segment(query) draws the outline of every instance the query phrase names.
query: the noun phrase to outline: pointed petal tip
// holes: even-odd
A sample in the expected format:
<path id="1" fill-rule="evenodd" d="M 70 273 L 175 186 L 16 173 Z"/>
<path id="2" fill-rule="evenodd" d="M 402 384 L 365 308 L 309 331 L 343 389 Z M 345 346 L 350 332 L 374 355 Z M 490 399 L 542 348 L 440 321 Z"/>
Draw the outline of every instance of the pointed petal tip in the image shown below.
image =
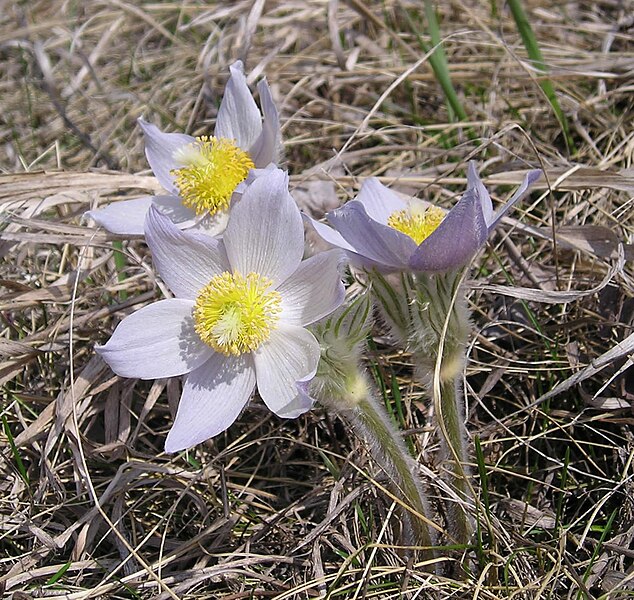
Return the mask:
<path id="1" fill-rule="evenodd" d="M 530 170 L 527 174 L 525 179 L 528 185 L 531 185 L 537 181 L 543 174 L 544 173 L 542 169 L 533 169 L 535 170 Z"/>

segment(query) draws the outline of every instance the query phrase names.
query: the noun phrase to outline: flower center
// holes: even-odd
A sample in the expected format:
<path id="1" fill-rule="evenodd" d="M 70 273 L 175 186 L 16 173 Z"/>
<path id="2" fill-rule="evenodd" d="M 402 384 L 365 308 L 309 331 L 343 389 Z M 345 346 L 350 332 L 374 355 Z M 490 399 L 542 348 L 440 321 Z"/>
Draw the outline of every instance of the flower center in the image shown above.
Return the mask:
<path id="1" fill-rule="evenodd" d="M 231 197 L 237 185 L 247 177 L 249 170 L 255 166 L 248 153 L 240 148 L 230 139 L 203 136 L 196 138 L 196 141 L 178 150 L 174 158 L 184 166 L 171 171 L 184 205 L 200 215 L 206 212 L 213 214 L 228 209 Z"/>
<path id="2" fill-rule="evenodd" d="M 393 212 L 388 219 L 387 224 L 391 227 L 409 236 L 419 245 L 435 231 L 445 217 L 445 212 L 440 208 L 433 206 L 425 208 L 412 205 L 406 209 Z"/>
<path id="3" fill-rule="evenodd" d="M 238 273 L 225 272 L 212 278 L 208 284 L 200 290 L 195 303 L 193 314 L 195 329 L 204 342 L 216 351 L 226 355 L 238 355 L 256 350 L 261 344 L 268 339 L 278 320 L 281 309 L 281 296 L 276 290 L 267 291 L 273 282 L 252 271 L 245 277 Z"/>

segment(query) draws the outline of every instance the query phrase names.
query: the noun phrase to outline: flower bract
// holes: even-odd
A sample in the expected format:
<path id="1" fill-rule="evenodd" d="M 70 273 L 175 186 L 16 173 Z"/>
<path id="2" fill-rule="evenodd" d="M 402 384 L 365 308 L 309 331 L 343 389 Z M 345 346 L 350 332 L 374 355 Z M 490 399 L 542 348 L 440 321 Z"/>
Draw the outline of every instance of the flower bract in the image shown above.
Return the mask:
<path id="1" fill-rule="evenodd" d="M 494 213 L 491 198 L 479 177 L 474 162 L 468 164 L 467 189 L 457 204 L 448 213 L 435 206 L 427 206 L 415 198 L 406 201 L 374 178 L 365 181 L 356 199 L 327 214 L 329 226 L 305 216 L 318 234 L 327 242 L 346 251 L 352 262 L 360 266 L 385 272 L 408 271 L 441 272 L 460 267 L 468 263 L 482 246 L 502 217 L 527 191 L 530 186 L 542 173 L 538 170 L 529 171 L 519 188 L 507 203 Z"/>
<path id="2" fill-rule="evenodd" d="M 121 322 L 108 342 L 96 349 L 118 375 L 147 379 L 186 375 L 185 382 L 175 421 L 166 441 L 166 451 L 171 452 L 190 447 L 223 431 L 236 419 L 257 386 L 260 396 L 273 412 L 282 417 L 295 417 L 309 409 L 313 402 L 298 393 L 296 382 L 312 378 L 316 372 L 320 351 L 319 344 L 306 326 L 328 315 L 340 305 L 345 295 L 338 268 L 342 254 L 335 249 L 303 260 L 304 234 L 301 215 L 288 191 L 288 177 L 283 171 L 277 169 L 266 171 L 247 188 L 240 202 L 233 207 L 222 240 L 197 231 L 180 231 L 156 206 L 149 207 L 145 233 L 157 270 L 175 297 L 159 301 L 135 312 Z"/>
<path id="3" fill-rule="evenodd" d="M 252 169 L 260 170 L 279 159 L 280 145 L 279 116 L 266 80 L 260 81 L 258 85 L 261 107 L 261 113 L 248 87 L 241 60 L 230 66 L 230 74 L 219 109 L 213 136 L 194 137 L 179 133 L 166 133 L 140 118 L 139 123 L 145 135 L 145 153 L 150 166 L 167 194 L 160 196 L 150 196 L 113 203 L 101 209 L 89 211 L 87 215 L 112 233 L 127 235 L 143 235 L 144 221 L 150 206 L 154 206 L 167 216 L 181 229 L 197 228 L 218 234 L 226 225 L 228 210 L 237 188 L 244 182 Z"/>

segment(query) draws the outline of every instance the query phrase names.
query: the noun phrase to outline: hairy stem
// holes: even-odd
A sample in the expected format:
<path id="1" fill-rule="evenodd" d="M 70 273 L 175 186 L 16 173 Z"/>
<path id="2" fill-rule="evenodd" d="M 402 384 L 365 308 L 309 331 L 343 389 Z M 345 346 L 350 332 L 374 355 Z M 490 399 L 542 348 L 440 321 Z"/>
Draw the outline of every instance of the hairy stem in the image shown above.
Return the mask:
<path id="1" fill-rule="evenodd" d="M 390 478 L 390 486 L 397 497 L 401 499 L 406 507 L 403 512 L 406 540 L 419 548 L 423 559 L 432 561 L 435 557 L 434 546 L 435 538 L 430 529 L 429 508 L 420 478 L 417 474 L 417 465 L 408 452 L 400 434 L 395 427 L 387 414 L 385 409 L 370 390 L 364 376 L 359 373 L 359 379 L 351 388 L 351 392 L 345 402 L 337 402 L 335 408 L 352 426 L 360 437 L 365 440 L 372 456 Z"/>
<path id="2" fill-rule="evenodd" d="M 441 381 L 439 397 L 436 406 L 442 433 L 442 441 L 441 445 L 445 459 L 450 466 L 451 482 L 461 500 L 468 501 L 472 498 L 472 490 L 468 482 L 469 471 L 468 464 L 467 433 L 463 418 L 463 404 L 461 382 L 461 377 L 457 376 L 452 380 Z M 451 534 L 459 544 L 468 544 L 473 531 L 473 522 L 461 504 L 456 502 L 450 502 L 447 508 Z"/>
<path id="3" fill-rule="evenodd" d="M 449 483 L 453 486 L 461 500 L 467 502 L 472 499 L 473 492 L 469 482 L 467 432 L 463 419 L 464 407 L 462 388 L 462 378 L 465 362 L 465 349 L 470 331 L 469 315 L 462 286 L 462 271 L 430 275 L 418 274 L 413 282 L 416 301 L 412 305 L 412 321 L 414 328 L 412 342 L 417 360 L 418 374 L 432 392 L 441 435 L 441 445 L 445 459 L 451 465 Z M 467 545 L 473 532 L 473 524 L 468 514 L 460 503 L 450 502 L 447 509 L 450 531 L 456 542 Z"/>

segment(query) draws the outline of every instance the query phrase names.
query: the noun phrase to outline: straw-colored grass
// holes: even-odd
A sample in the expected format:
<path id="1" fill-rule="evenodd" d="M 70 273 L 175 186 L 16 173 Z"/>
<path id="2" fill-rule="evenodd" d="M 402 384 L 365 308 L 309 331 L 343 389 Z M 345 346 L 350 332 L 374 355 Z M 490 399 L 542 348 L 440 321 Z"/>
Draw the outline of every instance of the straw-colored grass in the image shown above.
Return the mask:
<path id="1" fill-rule="evenodd" d="M 42 0 L 4 3 L 0 12 L 0 300 L 0 379 L 2 386 L 0 441 L 0 588 L 12 598 L 164 598 L 621 598 L 633 593 L 634 517 L 632 406 L 634 401 L 634 274 L 632 266 L 634 172 L 632 3 L 523 3 L 577 150 L 570 156 L 557 116 L 539 84 L 545 74 L 530 64 L 510 13 L 502 2 L 454 1 L 436 4 L 446 64 L 469 121 L 450 121 L 443 92 L 418 41 L 431 45 L 421 2 L 392 0 L 382 2 L 328 1 L 149 2 Z M 162 295 L 143 240 L 123 240 L 124 270 L 116 269 L 112 235 L 88 228 L 80 216 L 91 207 L 160 190 L 146 165 L 137 117 L 143 116 L 165 129 L 197 134 L 211 131 L 230 62 L 245 59 L 251 82 L 266 74 L 281 112 L 287 167 L 298 203 L 316 215 L 353 196 L 363 178 L 375 174 L 398 189 L 450 207 L 464 186 L 465 161 L 476 158 L 495 199 L 504 199 L 528 168 L 543 168 L 548 176 L 500 227 L 472 268 L 474 327 L 466 380 L 469 430 L 482 449 L 478 479 L 480 531 L 472 550 L 445 550 L 438 576 L 400 550 L 398 518 L 383 475 L 345 425 L 320 407 L 293 422 L 279 420 L 255 400 L 228 432 L 183 454 L 167 455 L 161 451 L 180 392 L 179 380 L 146 382 L 117 378 L 93 351 L 125 315 Z M 406 435 L 416 452 L 431 498 L 456 498 L 441 481 L 436 434 L 424 390 L 413 384 L 409 355 L 396 353 L 378 325 L 366 361 L 387 388 L 386 402 L 394 402 L 394 385 L 402 396 Z M 438 527 L 445 531 L 444 513 L 437 513 Z"/>

